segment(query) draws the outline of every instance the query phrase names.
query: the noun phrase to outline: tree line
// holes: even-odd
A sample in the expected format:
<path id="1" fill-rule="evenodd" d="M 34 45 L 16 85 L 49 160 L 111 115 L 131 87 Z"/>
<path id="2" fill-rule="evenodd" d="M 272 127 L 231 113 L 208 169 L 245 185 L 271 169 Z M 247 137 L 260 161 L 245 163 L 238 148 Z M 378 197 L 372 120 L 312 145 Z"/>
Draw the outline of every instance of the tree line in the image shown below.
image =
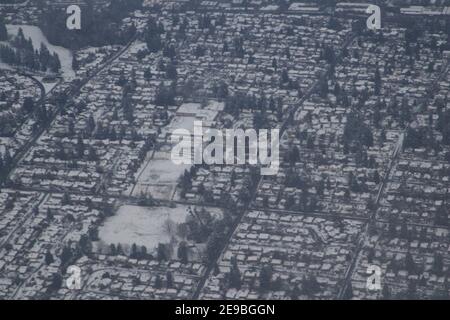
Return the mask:
<path id="1" fill-rule="evenodd" d="M 25 67 L 32 70 L 45 72 L 49 70 L 55 73 L 60 72 L 61 64 L 58 54 L 55 51 L 52 55 L 45 44 L 41 43 L 40 50 L 34 49 L 31 38 L 26 39 L 23 32 L 22 28 L 19 28 L 18 35 L 11 40 L 10 45 L 0 45 L 0 59 L 4 62 L 8 64 Z M 0 27 L 0 38 L 1 36 L 1 25 Z"/>

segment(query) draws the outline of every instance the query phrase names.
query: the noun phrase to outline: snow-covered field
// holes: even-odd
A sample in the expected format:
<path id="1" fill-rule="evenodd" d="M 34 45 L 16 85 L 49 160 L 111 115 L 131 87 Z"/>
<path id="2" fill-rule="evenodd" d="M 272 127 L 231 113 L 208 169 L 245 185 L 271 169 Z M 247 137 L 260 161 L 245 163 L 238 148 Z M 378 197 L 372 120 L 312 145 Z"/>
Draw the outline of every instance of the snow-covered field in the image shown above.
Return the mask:
<path id="1" fill-rule="evenodd" d="M 178 205 L 176 208 L 160 207 L 151 208 L 128 205 L 125 205 L 120 207 L 117 213 L 112 217 L 108 218 L 100 228 L 99 233 L 100 240 L 107 244 L 120 244 L 125 247 L 130 246 L 134 243 L 139 246 L 145 245 L 149 251 L 157 247 L 159 243 L 169 243 L 172 237 L 176 237 L 176 225 L 185 222 L 187 215 L 187 206 Z"/>
<path id="2" fill-rule="evenodd" d="M 13 35 L 17 35 L 20 27 L 22 28 L 24 35 L 26 39 L 31 38 L 33 45 L 35 49 L 39 50 L 41 43 L 44 43 L 52 54 L 55 52 L 58 54 L 61 64 L 61 69 L 63 77 L 67 80 L 69 80 L 75 77 L 75 73 L 72 68 L 72 55 L 71 51 L 65 48 L 59 46 L 55 46 L 49 43 L 47 39 L 39 27 L 28 25 L 16 25 L 6 24 L 8 34 Z"/>
<path id="3" fill-rule="evenodd" d="M 5 151 L 5 146 L 9 146 L 11 142 L 11 138 L 5 137 L 0 137 L 0 155 L 3 156 Z"/>
<path id="4" fill-rule="evenodd" d="M 0 63 L 0 69 L 13 70 L 14 70 L 12 67 L 5 63 L 1 62 Z"/>
<path id="5" fill-rule="evenodd" d="M 142 194 L 151 194 L 154 198 L 163 199 L 171 199 L 177 185 L 179 177 L 183 174 L 185 170 L 189 170 L 191 166 L 189 165 L 177 165 L 172 162 L 170 158 L 170 153 L 163 153 L 159 152 L 151 159 L 143 164 L 144 167 L 138 172 L 138 179 L 135 187 L 133 191 L 133 196 L 138 196 Z"/>
<path id="6" fill-rule="evenodd" d="M 43 81 L 44 77 L 40 76 L 35 76 L 35 77 L 43 86 L 45 90 L 45 93 L 47 93 L 51 91 L 57 84 L 57 82 L 52 82 L 48 83 Z"/>

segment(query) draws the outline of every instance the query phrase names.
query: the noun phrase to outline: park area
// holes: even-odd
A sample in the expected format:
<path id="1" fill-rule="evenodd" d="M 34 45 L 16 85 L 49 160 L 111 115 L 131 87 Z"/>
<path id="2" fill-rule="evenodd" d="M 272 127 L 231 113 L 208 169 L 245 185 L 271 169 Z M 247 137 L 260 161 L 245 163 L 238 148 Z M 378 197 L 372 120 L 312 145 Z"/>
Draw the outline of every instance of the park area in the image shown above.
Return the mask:
<path id="1" fill-rule="evenodd" d="M 140 246 L 144 246 L 150 251 L 154 250 L 160 243 L 167 244 L 171 242 L 172 238 L 177 239 L 177 226 L 185 221 L 188 214 L 187 206 L 178 206 L 174 208 L 166 207 L 155 207 L 153 208 L 130 205 L 122 205 L 114 216 L 107 218 L 99 230 L 99 237 L 102 242 L 108 245 L 113 244 L 115 245 L 120 244 L 125 250 L 133 244 Z"/>

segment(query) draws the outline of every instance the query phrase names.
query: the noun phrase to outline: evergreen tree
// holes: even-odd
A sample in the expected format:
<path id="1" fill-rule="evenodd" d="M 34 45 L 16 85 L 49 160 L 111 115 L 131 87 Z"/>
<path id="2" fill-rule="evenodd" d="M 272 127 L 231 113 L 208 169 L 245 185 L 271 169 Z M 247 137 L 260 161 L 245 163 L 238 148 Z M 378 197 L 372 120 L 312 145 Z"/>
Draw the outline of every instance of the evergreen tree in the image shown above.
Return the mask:
<path id="1" fill-rule="evenodd" d="M 344 299 L 349 300 L 353 298 L 353 292 L 352 283 L 350 282 L 346 288 L 344 294 Z"/>
<path id="2" fill-rule="evenodd" d="M 26 113 L 30 113 L 33 112 L 34 108 L 34 102 L 32 98 L 31 97 L 27 97 L 24 99 L 23 108 Z"/>
<path id="3" fill-rule="evenodd" d="M 72 58 L 72 69 L 75 71 L 79 70 L 79 63 L 75 55 L 75 53 Z"/>
<path id="4" fill-rule="evenodd" d="M 265 290 L 269 290 L 271 285 L 272 278 L 273 272 L 271 267 L 269 266 L 263 266 L 263 267 L 260 272 L 259 277 L 260 289 L 264 291 Z"/>
<path id="5" fill-rule="evenodd" d="M 57 53 L 55 53 L 57 52 L 53 53 L 52 60 L 51 60 L 52 62 L 50 66 L 51 71 L 55 73 L 59 72 L 61 68 L 61 65 L 59 57 Z"/>
<path id="6" fill-rule="evenodd" d="M 49 265 L 53 263 L 54 261 L 53 255 L 52 255 L 50 251 L 47 251 L 45 255 L 45 261 L 46 265 Z"/>
<path id="7" fill-rule="evenodd" d="M 157 253 L 157 257 L 158 261 L 163 261 L 167 260 L 166 248 L 165 248 L 164 244 L 160 243 L 158 244 Z"/>
<path id="8" fill-rule="evenodd" d="M 8 40 L 8 36 L 6 26 L 3 17 L 0 17 L 0 41 L 6 41 Z"/>
<path id="9" fill-rule="evenodd" d="M 181 241 L 183 242 L 180 242 L 177 253 L 178 258 L 180 259 L 183 264 L 186 264 L 188 261 L 188 252 L 187 245 L 185 241 Z"/>
<path id="10" fill-rule="evenodd" d="M 156 289 L 161 289 L 162 287 L 162 280 L 160 276 L 161 275 L 157 275 L 155 279 L 155 283 L 154 285 Z"/>
<path id="11" fill-rule="evenodd" d="M 131 247 L 131 251 L 130 256 L 131 258 L 136 259 L 138 257 L 137 246 L 134 242 Z"/>
<path id="12" fill-rule="evenodd" d="M 152 77 L 151 69 L 150 68 L 146 68 L 144 72 L 144 77 L 146 81 L 150 81 Z"/>
<path id="13" fill-rule="evenodd" d="M 385 284 L 382 289 L 382 295 L 383 299 L 387 300 L 391 298 L 391 294 L 390 289 L 387 284 Z"/>
<path id="14" fill-rule="evenodd" d="M 240 289 L 241 285 L 241 274 L 239 269 L 235 260 L 232 263 L 231 269 L 229 275 L 229 284 L 230 288 L 233 288 Z"/>
<path id="15" fill-rule="evenodd" d="M 171 272 L 172 271 L 167 271 L 166 276 L 166 280 L 167 288 L 172 288 L 174 285 L 173 280 L 173 276 Z"/>

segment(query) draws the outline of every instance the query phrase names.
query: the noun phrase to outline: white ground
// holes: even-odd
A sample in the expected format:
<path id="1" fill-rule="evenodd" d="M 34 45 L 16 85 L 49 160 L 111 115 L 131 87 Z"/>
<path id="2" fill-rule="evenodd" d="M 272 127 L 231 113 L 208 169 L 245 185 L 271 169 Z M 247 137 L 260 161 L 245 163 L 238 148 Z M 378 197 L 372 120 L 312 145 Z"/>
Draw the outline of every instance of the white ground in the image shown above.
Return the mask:
<path id="1" fill-rule="evenodd" d="M 130 246 L 134 243 L 139 246 L 145 245 L 149 251 L 157 247 L 159 243 L 169 243 L 175 235 L 176 225 L 185 222 L 187 215 L 187 206 L 183 206 L 179 205 L 175 208 L 161 207 L 150 208 L 127 205 L 120 207 L 116 215 L 107 219 L 100 228 L 99 233 L 99 237 L 105 244 L 116 244 L 120 243 L 123 246 Z M 166 227 L 171 224 L 171 227 Z"/>
<path id="2" fill-rule="evenodd" d="M 180 129 L 185 129 L 191 131 L 189 132 L 193 132 L 194 128 L 194 121 L 198 121 L 195 117 L 187 116 L 178 116 L 174 117 L 170 124 L 168 128 L 171 133 L 173 130 Z"/>
<path id="3" fill-rule="evenodd" d="M 38 76 L 34 77 L 44 86 L 45 92 L 45 93 L 49 93 L 57 84 L 57 82 L 50 82 L 48 83 L 43 81 L 43 78 L 45 77 Z"/>
<path id="4" fill-rule="evenodd" d="M 168 184 L 177 183 L 179 177 L 183 174 L 185 170 L 190 168 L 190 165 L 177 165 L 173 163 L 170 159 L 152 159 L 147 169 L 143 173 L 140 179 L 143 183 L 157 183 Z"/>
<path id="5" fill-rule="evenodd" d="M 12 67 L 5 63 L 1 62 L 0 63 L 0 69 L 13 70 L 14 70 Z"/>
<path id="6" fill-rule="evenodd" d="M 26 39 L 31 38 L 34 48 L 39 50 L 42 42 L 44 43 L 52 54 L 55 52 L 57 53 L 61 62 L 61 71 L 63 76 L 67 81 L 75 77 L 75 74 L 72 68 L 72 55 L 71 51 L 65 48 L 58 46 L 51 45 L 39 27 L 28 25 L 12 25 L 8 24 L 7 27 L 8 34 L 13 35 L 17 35 L 19 28 L 22 28 L 24 35 Z"/>
<path id="7" fill-rule="evenodd" d="M 177 185 L 179 177 L 183 174 L 185 170 L 189 170 L 191 166 L 189 165 L 177 165 L 172 162 L 170 158 L 170 153 L 164 153 L 158 152 L 154 158 L 144 162 L 143 167 L 138 172 L 138 176 L 136 185 L 133 191 L 133 196 L 138 196 L 143 193 L 147 194 L 151 194 L 154 198 L 167 200 L 171 199 Z"/>

